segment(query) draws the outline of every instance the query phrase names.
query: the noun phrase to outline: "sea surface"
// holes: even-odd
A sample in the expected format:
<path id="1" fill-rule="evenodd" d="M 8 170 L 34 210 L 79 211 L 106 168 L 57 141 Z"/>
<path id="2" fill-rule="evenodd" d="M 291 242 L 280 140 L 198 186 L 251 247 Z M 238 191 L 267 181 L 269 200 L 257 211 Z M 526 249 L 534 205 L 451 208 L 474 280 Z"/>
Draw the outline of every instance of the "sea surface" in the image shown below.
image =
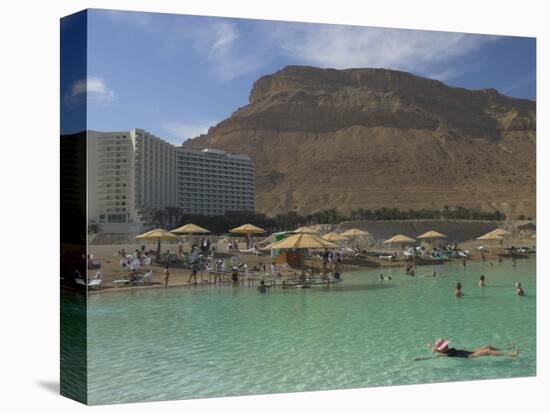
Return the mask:
<path id="1" fill-rule="evenodd" d="M 95 404 L 322 390 L 423 383 L 532 376 L 536 374 L 536 292 L 535 259 L 518 260 L 515 268 L 509 260 L 492 266 L 488 263 L 451 264 L 418 268 L 421 274 L 431 275 L 434 271 L 441 275 L 436 277 L 406 276 L 401 268 L 346 273 L 342 283 L 329 289 L 321 288 L 276 290 L 262 295 L 253 287 L 210 286 L 141 290 L 89 296 L 88 305 L 88 403 Z M 515 343 L 521 352 L 518 358 L 492 357 L 469 359 L 443 358 L 415 361 L 415 357 L 430 357 L 425 345 L 441 337 L 451 340 L 451 346 L 466 349 L 488 344 L 499 346 Z M 514 285 L 519 280 L 523 285 L 527 296 L 516 297 Z M 464 298 L 454 298 L 454 287 L 459 280 L 463 286 Z M 480 274 L 486 275 L 486 288 L 476 287 Z M 380 272 L 393 280 L 379 281 Z"/>

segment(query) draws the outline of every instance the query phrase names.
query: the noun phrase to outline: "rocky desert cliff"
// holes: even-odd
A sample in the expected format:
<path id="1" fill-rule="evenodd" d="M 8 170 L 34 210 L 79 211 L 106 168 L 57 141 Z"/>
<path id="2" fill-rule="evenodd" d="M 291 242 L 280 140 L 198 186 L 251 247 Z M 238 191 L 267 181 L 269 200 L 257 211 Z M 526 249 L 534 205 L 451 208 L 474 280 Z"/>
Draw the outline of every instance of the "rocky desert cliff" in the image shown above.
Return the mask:
<path id="1" fill-rule="evenodd" d="M 256 163 L 257 210 L 271 215 L 292 210 L 307 213 L 326 208 L 337 208 L 343 212 L 360 208 L 398 207 L 402 210 L 460 205 L 504 212 L 510 218 L 535 217 L 535 201 L 536 115 L 534 102 L 505 96 L 493 89 L 472 90 L 450 87 L 441 82 L 398 71 L 379 69 L 359 69 L 337 70 L 298 66 L 289 66 L 271 75 L 263 76 L 254 83 L 248 105 L 238 109 L 228 118 L 209 130 L 207 134 L 187 141 L 182 145 L 194 148 L 212 147 L 249 155 Z"/>

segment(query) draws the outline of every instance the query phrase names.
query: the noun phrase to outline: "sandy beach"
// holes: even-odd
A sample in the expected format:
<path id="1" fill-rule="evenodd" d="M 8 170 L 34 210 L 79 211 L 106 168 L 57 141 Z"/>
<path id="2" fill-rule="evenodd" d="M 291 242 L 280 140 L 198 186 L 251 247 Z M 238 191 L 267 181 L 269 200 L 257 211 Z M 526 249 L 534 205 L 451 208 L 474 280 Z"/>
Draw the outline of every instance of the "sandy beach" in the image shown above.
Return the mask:
<path id="1" fill-rule="evenodd" d="M 142 267 L 139 272 L 153 271 L 153 278 L 151 284 L 132 286 L 116 286 L 113 281 L 127 277 L 127 272 L 120 264 L 120 257 L 118 252 L 123 249 L 130 254 L 141 247 L 141 243 L 129 243 L 125 244 L 101 244 L 88 246 L 88 253 L 94 255 L 94 260 L 100 263 L 100 268 L 88 270 L 88 278 L 91 279 L 98 271 L 102 272 L 103 282 L 100 289 L 89 289 L 89 293 L 110 292 L 118 292 L 137 289 L 147 289 L 164 288 L 164 264 L 153 263 L 149 266 Z M 496 245 L 484 253 L 484 258 L 477 247 L 483 244 L 476 240 L 472 240 L 460 243 L 459 248 L 469 251 L 470 257 L 466 262 L 479 262 L 484 260 L 488 262 L 497 262 L 500 254 L 504 253 L 504 246 L 534 246 L 534 240 L 524 237 L 508 240 L 502 245 Z M 196 287 L 213 281 L 213 276 L 206 271 L 199 271 L 197 275 L 198 285 L 188 283 L 191 271 L 185 264 L 183 260 L 177 260 L 169 265 L 170 274 L 168 287 Z M 226 251 L 216 251 L 214 258 L 224 258 L 227 263 L 227 269 L 230 269 L 230 258 L 234 255 L 239 264 L 246 263 L 249 269 L 259 265 L 262 269 L 253 283 L 257 285 L 263 273 L 263 266 L 266 266 L 266 273 L 270 273 L 270 267 L 274 259 L 266 252 L 259 256 L 254 254 L 235 252 L 230 253 Z M 376 256 L 345 257 L 342 267 L 343 272 L 359 270 L 367 268 L 380 268 L 382 274 L 384 268 L 395 267 L 405 267 L 407 262 L 403 259 L 393 261 L 381 260 Z M 318 257 L 311 256 L 306 258 L 305 264 L 313 268 L 315 273 L 320 269 L 322 262 Z M 278 272 L 282 275 L 281 280 L 298 276 L 299 270 L 295 269 L 286 270 L 278 265 Z M 163 242 L 162 251 L 178 252 L 178 244 Z M 444 263 L 453 263 L 462 264 L 462 259 L 450 259 Z M 148 250 L 154 246 L 148 244 L 146 248 Z M 188 247 L 185 242 L 184 247 L 186 252 Z M 230 283 L 227 277 L 224 283 Z M 386 249 L 389 253 L 392 249 Z"/>

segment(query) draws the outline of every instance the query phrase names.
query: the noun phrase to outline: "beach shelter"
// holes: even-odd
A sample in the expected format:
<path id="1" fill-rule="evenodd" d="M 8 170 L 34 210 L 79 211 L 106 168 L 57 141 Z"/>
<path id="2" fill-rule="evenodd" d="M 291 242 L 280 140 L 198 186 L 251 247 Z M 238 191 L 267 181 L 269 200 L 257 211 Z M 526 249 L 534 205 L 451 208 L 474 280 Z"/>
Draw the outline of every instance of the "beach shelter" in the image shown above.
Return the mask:
<path id="1" fill-rule="evenodd" d="M 340 236 L 346 237 L 346 238 L 355 240 L 360 237 L 364 237 L 369 235 L 369 233 L 365 231 L 356 228 L 352 228 L 340 234 Z"/>
<path id="2" fill-rule="evenodd" d="M 403 244 L 412 243 L 416 242 L 416 240 L 405 235 L 401 234 L 397 234 L 392 237 L 384 241 L 385 244 Z"/>
<path id="3" fill-rule="evenodd" d="M 405 235 L 401 234 L 397 234 L 392 237 L 388 239 L 383 242 L 385 244 L 395 244 L 400 245 L 402 249 L 406 244 L 411 244 L 416 242 L 416 240 Z"/>
<path id="4" fill-rule="evenodd" d="M 300 227 L 291 232 L 293 233 L 296 234 L 316 234 L 316 236 L 319 232 L 308 227 Z"/>
<path id="5" fill-rule="evenodd" d="M 481 236 L 476 239 L 477 240 L 490 242 L 497 241 L 503 242 L 504 238 L 502 235 L 497 234 L 493 231 L 492 231 Z"/>
<path id="6" fill-rule="evenodd" d="M 355 228 L 353 228 L 341 233 L 341 236 L 348 237 L 356 237 L 365 236 L 369 235 L 369 233 L 365 231 Z"/>
<path id="7" fill-rule="evenodd" d="M 210 233 L 210 231 L 206 229 L 191 223 L 189 223 L 170 231 L 171 233 L 178 234 L 205 234 Z"/>
<path id="8" fill-rule="evenodd" d="M 491 234 L 503 237 L 504 238 L 507 236 L 511 235 L 512 233 L 504 229 L 498 228 L 486 234 Z"/>
<path id="9" fill-rule="evenodd" d="M 146 240 L 157 241 L 157 257 L 161 256 L 160 255 L 161 249 L 161 240 L 178 240 L 177 236 L 171 233 L 166 230 L 159 228 L 156 229 L 152 230 L 137 236 L 136 235 L 136 239 L 141 240 Z"/>
<path id="10" fill-rule="evenodd" d="M 267 232 L 263 229 L 258 227 L 251 224 L 245 224 L 243 225 L 229 230 L 230 233 L 241 234 L 263 234 Z"/>
<path id="11" fill-rule="evenodd" d="M 503 236 L 496 234 L 492 232 L 489 232 L 477 238 L 476 240 L 485 241 L 493 241 L 498 240 L 496 241 L 501 241 L 505 238 Z"/>
<path id="12" fill-rule="evenodd" d="M 446 235 L 438 232 L 434 230 L 430 230 L 418 236 L 417 235 L 417 239 L 421 239 L 430 240 L 430 244 L 431 244 L 433 248 L 434 245 L 434 240 L 438 239 L 442 239 L 447 237 Z"/>
<path id="13" fill-rule="evenodd" d="M 322 236 L 323 239 L 332 242 L 336 242 L 343 241 L 347 240 L 347 237 L 345 237 L 339 234 L 334 232 L 330 232 Z"/>
<path id="14" fill-rule="evenodd" d="M 312 234 L 302 233 L 294 234 L 284 239 L 267 246 L 265 249 L 269 250 L 278 249 L 329 249 L 340 248 L 337 244 L 326 240 L 316 235 Z"/>
<path id="15" fill-rule="evenodd" d="M 170 231 L 171 233 L 179 235 L 185 235 L 202 234 L 206 234 L 210 233 L 210 231 L 197 225 L 190 223 L 189 223 Z"/>
<path id="16" fill-rule="evenodd" d="M 279 257 L 283 258 L 289 265 L 300 266 L 303 264 L 303 255 L 301 251 L 305 249 L 335 249 L 340 247 L 337 244 L 333 243 L 313 234 L 303 233 L 297 233 L 299 234 L 294 234 L 270 245 L 265 248 L 267 250 L 295 250 L 295 252 L 286 252 Z"/>
<path id="17" fill-rule="evenodd" d="M 250 224 L 245 224 L 238 227 L 229 230 L 230 233 L 238 234 L 242 234 L 246 235 L 247 241 L 247 248 L 251 247 L 250 246 L 250 242 L 252 234 L 263 234 L 267 232 L 263 229 L 254 225 Z"/>

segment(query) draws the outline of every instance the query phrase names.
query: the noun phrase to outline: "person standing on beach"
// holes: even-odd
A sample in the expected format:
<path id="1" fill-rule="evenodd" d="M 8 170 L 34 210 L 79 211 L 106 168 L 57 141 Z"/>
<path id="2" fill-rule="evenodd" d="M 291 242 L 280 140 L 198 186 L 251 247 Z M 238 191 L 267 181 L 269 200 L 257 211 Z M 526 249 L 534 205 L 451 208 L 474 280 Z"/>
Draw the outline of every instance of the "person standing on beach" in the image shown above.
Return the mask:
<path id="1" fill-rule="evenodd" d="M 194 284 L 197 284 L 197 279 L 198 267 L 197 263 L 194 263 L 193 262 L 190 276 L 188 280 L 188 283 L 191 283 L 191 279 L 194 279 Z"/>
<path id="2" fill-rule="evenodd" d="M 170 274 L 168 266 L 165 266 L 164 271 L 164 280 L 165 288 L 169 287 L 168 286 Z"/>
<path id="3" fill-rule="evenodd" d="M 462 286 L 460 282 L 458 282 L 456 286 L 455 293 L 455 297 L 460 298 L 464 295 L 463 294 L 461 290 L 462 288 Z"/>

